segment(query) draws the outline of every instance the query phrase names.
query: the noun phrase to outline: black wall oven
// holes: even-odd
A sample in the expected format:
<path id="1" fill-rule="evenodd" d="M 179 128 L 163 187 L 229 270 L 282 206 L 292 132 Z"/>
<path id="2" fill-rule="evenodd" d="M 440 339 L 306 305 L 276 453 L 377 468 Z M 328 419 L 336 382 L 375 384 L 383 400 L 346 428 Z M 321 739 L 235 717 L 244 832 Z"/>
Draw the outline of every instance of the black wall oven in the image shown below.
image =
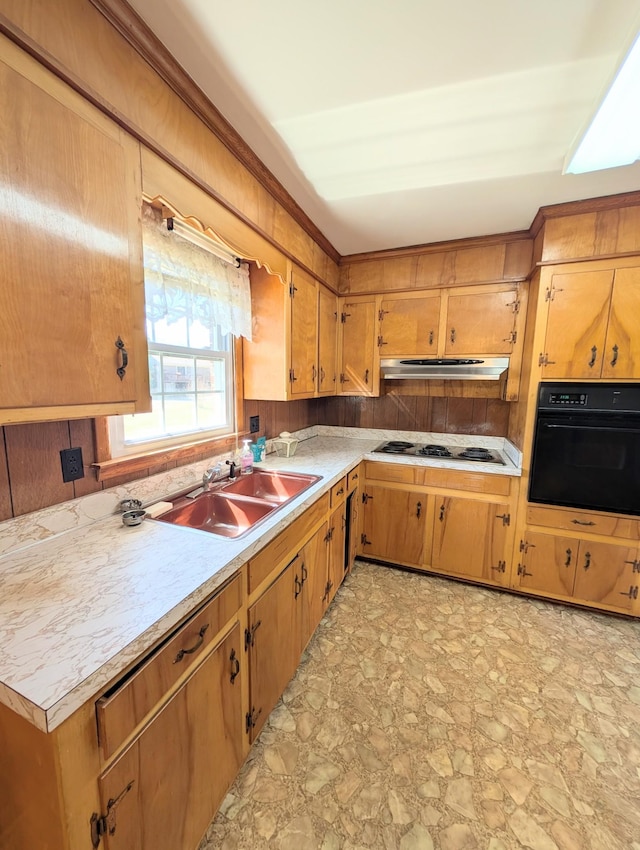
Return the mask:
<path id="1" fill-rule="evenodd" d="M 636 515 L 640 515 L 640 384 L 558 384 L 542 383 L 539 387 L 537 412 L 529 490 L 529 502 Z"/>

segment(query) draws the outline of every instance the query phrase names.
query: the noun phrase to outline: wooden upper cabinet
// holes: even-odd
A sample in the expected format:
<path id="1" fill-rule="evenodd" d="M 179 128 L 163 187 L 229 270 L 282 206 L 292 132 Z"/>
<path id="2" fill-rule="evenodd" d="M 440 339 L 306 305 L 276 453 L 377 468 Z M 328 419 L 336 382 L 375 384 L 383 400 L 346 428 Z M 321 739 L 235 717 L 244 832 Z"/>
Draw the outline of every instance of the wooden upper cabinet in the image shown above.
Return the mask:
<path id="1" fill-rule="evenodd" d="M 562 274 L 553 274 L 545 295 L 549 303 L 546 331 L 545 350 L 542 354 L 542 378 L 599 378 L 601 373 L 614 274 L 612 270 L 599 271 L 584 271 Z"/>
<path id="2" fill-rule="evenodd" d="M 403 296 L 397 296 L 393 298 L 384 298 L 381 302 L 378 316 L 379 320 L 377 342 L 381 357 L 424 356 L 437 356 L 441 298 L 439 294 L 424 295 L 416 296 L 414 292 Z"/>
<path id="3" fill-rule="evenodd" d="M 316 281 L 303 271 L 294 267 L 290 286 L 291 308 L 291 395 L 307 397 L 315 393 L 317 371 L 318 321 L 318 298 Z"/>
<path id="4" fill-rule="evenodd" d="M 339 392 L 344 395 L 375 396 L 379 394 L 379 365 L 374 338 L 376 327 L 376 298 L 364 296 L 352 298 L 340 299 L 340 363 Z"/>
<path id="5" fill-rule="evenodd" d="M 638 317 L 640 317 L 640 267 L 616 269 L 614 280 L 607 332 L 603 354 L 602 377 L 607 378 L 635 379 L 640 377 L 640 335 L 638 331 Z"/>
<path id="6" fill-rule="evenodd" d="M 317 391 L 318 395 L 335 395 L 338 381 L 337 342 L 338 316 L 338 297 L 325 287 L 319 284 L 318 291 L 318 352 Z"/>
<path id="7" fill-rule="evenodd" d="M 1 267 L 0 423 L 74 417 L 149 409 L 148 369 L 144 331 L 144 298 L 142 269 L 140 156 L 138 143 L 66 85 L 10 43 L 3 41 L 0 81 L 3 120 L 0 135 L 0 169 L 5 177 L 0 215 Z M 119 350 L 119 339 L 127 352 Z"/>
<path id="8" fill-rule="evenodd" d="M 335 394 L 337 373 L 337 298 L 329 290 L 300 268 L 293 266 L 290 272 L 290 282 L 286 285 L 280 277 L 269 273 L 265 268 L 251 268 L 252 341 L 243 340 L 244 397 L 251 399 L 285 400 Z"/>
<path id="9" fill-rule="evenodd" d="M 516 320 L 519 307 L 517 290 L 500 285 L 499 287 L 476 287 L 475 291 L 467 289 L 459 294 L 454 290 L 450 290 L 446 303 L 445 335 L 443 352 L 445 356 L 471 355 L 505 355 L 513 353 L 516 337 Z"/>

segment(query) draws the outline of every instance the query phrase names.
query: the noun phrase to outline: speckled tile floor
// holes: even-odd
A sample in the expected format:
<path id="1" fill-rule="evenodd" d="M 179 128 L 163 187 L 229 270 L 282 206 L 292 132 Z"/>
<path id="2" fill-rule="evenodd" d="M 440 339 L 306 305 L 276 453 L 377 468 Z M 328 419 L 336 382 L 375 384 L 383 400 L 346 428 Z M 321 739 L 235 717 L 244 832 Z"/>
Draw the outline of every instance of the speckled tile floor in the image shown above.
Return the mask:
<path id="1" fill-rule="evenodd" d="M 513 850 L 640 850 L 640 622 L 596 614 L 358 561 L 306 650 L 299 669 L 262 732 L 201 845 L 201 850 L 372 850 Z"/>

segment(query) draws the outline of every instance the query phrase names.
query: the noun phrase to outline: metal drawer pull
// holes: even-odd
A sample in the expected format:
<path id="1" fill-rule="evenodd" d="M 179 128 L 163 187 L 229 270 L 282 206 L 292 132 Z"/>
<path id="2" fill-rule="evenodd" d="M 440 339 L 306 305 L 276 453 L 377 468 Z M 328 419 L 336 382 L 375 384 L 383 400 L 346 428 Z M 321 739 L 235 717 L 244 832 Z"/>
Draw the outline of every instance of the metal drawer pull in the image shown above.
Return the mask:
<path id="1" fill-rule="evenodd" d="M 572 552 L 571 548 L 567 548 L 566 551 L 567 558 L 565 563 L 565 567 L 569 567 L 571 564 Z"/>
<path id="2" fill-rule="evenodd" d="M 614 367 L 617 363 L 619 351 L 618 345 L 614 345 L 612 350 L 613 352 L 613 357 L 609 364 Z"/>
<path id="3" fill-rule="evenodd" d="M 594 366 L 596 361 L 597 355 L 597 347 L 594 345 L 591 349 L 591 358 L 588 363 L 588 365 L 590 368 Z"/>
<path id="4" fill-rule="evenodd" d="M 116 371 L 118 376 L 122 381 L 124 378 L 126 373 L 126 369 L 128 365 L 128 354 L 124 342 L 119 335 L 114 344 L 119 351 L 121 356 L 121 364 Z"/>
<path id="5" fill-rule="evenodd" d="M 336 491 L 335 495 L 338 496 L 343 494 L 344 492 L 344 487 L 341 487 L 340 489 Z"/>
<path id="6" fill-rule="evenodd" d="M 201 627 L 198 634 L 198 638 L 195 644 L 191 648 L 185 649 L 180 649 L 175 658 L 173 663 L 176 663 L 182 660 L 184 656 L 192 654 L 202 646 L 204 640 L 204 636 L 209 627 L 208 623 Z"/>
<path id="7" fill-rule="evenodd" d="M 233 685 L 240 671 L 240 664 L 239 660 L 236 655 L 235 649 L 232 649 L 230 656 L 230 660 L 233 666 L 232 671 L 230 675 L 230 681 Z"/>
<path id="8" fill-rule="evenodd" d="M 574 524 L 584 526 L 594 526 L 596 523 L 592 521 L 581 521 L 577 519 L 574 519 L 570 521 Z"/>

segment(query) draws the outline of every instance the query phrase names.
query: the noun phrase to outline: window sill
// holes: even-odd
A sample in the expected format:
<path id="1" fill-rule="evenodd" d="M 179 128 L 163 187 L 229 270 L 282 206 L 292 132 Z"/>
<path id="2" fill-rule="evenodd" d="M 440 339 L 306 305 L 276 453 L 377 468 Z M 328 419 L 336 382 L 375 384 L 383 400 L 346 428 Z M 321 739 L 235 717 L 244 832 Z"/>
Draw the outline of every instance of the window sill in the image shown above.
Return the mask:
<path id="1" fill-rule="evenodd" d="M 159 465 L 174 462 L 181 465 L 207 454 L 213 455 L 236 449 L 237 445 L 249 433 L 244 431 L 229 436 L 186 443 L 178 446 L 147 452 L 142 452 L 138 455 L 129 455 L 93 463 L 92 468 L 96 470 L 97 481 L 108 481 L 114 478 L 143 472 Z"/>

